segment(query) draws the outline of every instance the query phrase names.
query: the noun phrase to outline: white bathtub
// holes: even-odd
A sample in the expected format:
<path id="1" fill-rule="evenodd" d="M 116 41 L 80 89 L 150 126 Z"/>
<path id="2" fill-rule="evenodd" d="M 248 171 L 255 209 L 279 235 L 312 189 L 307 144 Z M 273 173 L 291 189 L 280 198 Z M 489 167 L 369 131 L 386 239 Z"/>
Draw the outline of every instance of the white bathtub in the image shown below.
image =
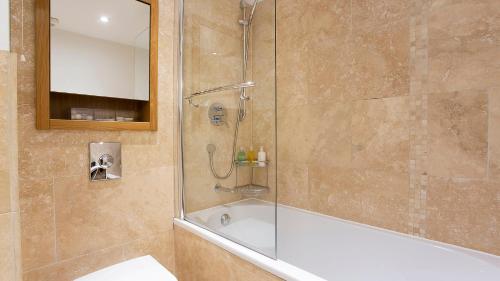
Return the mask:
<path id="1" fill-rule="evenodd" d="M 175 224 L 200 236 L 216 244 L 246 260 L 286 280 L 375 281 L 496 281 L 500 281 L 500 257 L 450 245 L 409 236 L 347 221 L 278 204 L 277 211 L 277 260 L 268 258 L 249 249 L 186 221 L 176 219 Z M 271 255 L 274 251 L 274 205 L 263 201 L 249 199 L 188 214 L 191 221 L 200 226 L 207 226 L 219 233 L 238 238 L 238 243 L 249 246 L 254 245 L 259 247 L 264 254 Z M 232 220 L 226 227 L 221 224 L 221 214 L 229 214 Z"/>

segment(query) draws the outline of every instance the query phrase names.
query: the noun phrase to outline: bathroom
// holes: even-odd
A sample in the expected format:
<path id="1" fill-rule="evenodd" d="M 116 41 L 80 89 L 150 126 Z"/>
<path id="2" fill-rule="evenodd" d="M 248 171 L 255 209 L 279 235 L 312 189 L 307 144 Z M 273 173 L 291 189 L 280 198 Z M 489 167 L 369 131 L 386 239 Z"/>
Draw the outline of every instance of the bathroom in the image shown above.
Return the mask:
<path id="1" fill-rule="evenodd" d="M 364 281 L 392 280 L 481 281 L 500 280 L 500 53 L 500 0 L 82 0 L 0 0 L 0 281 L 143 281 L 237 280 Z"/>

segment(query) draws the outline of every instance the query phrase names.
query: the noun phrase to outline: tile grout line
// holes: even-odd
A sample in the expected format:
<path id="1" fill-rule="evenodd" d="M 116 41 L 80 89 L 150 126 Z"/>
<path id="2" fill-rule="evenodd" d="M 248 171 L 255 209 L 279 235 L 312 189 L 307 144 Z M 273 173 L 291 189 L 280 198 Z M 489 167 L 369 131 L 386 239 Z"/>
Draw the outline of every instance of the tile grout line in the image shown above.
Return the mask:
<path id="1" fill-rule="evenodd" d="M 490 147 L 491 117 L 491 102 L 490 98 L 491 94 L 491 90 L 488 89 L 487 92 L 487 113 L 486 111 L 487 117 L 487 131 L 486 135 L 487 151 L 486 172 L 486 181 L 490 181 L 490 166 L 491 156 Z"/>
<path id="2" fill-rule="evenodd" d="M 54 235 L 54 257 L 57 264 L 59 261 L 58 253 L 57 248 L 57 226 L 56 221 L 57 223 L 56 216 L 56 204 L 55 179 L 53 176 L 52 181 L 52 187 L 51 185 L 52 193 L 52 197 L 53 203 L 52 201 L 53 209 L 53 215 Z"/>
<path id="3" fill-rule="evenodd" d="M 81 258 L 97 254 L 97 253 L 109 250 L 121 248 L 122 252 L 122 260 L 125 256 L 125 246 L 148 239 L 154 238 L 160 235 L 173 230 L 173 228 L 166 231 L 155 232 L 145 237 L 133 239 L 133 240 L 121 243 L 111 246 L 99 249 L 94 250 L 94 251 L 82 254 L 72 257 L 53 262 L 45 265 L 29 269 L 22 274 L 24 274 L 44 269 L 54 266 L 58 265 L 75 260 Z"/>

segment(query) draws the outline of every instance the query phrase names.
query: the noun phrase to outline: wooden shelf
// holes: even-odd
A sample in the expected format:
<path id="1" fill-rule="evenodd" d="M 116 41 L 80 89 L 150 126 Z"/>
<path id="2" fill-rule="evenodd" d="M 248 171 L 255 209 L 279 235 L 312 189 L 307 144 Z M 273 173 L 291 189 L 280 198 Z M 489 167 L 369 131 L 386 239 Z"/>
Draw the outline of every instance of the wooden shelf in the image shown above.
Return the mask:
<path id="1" fill-rule="evenodd" d="M 117 98 L 67 93 L 50 92 L 50 119 L 60 119 L 71 120 L 71 108 L 105 109 L 108 110 L 116 111 L 120 110 L 134 112 L 138 122 L 149 122 L 149 117 L 145 112 L 147 109 L 149 101 L 136 100 Z"/>
<path id="2" fill-rule="evenodd" d="M 143 130 L 155 130 L 150 122 L 132 122 L 110 121 L 99 121 L 77 120 L 51 119 L 50 120 L 50 129 L 67 129 L 71 130 L 75 129 L 84 130 L 103 130 L 107 131 L 112 130 L 116 131 L 123 130 L 134 130 L 138 131 Z"/>

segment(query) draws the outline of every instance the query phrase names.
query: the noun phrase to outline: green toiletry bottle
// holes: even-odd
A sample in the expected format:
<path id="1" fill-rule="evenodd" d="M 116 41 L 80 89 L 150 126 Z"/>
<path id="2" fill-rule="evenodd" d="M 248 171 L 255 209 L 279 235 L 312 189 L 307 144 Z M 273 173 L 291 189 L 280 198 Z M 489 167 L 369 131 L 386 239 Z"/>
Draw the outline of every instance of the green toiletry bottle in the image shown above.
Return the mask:
<path id="1" fill-rule="evenodd" d="M 237 155 L 237 159 L 240 163 L 241 162 L 248 160 L 246 159 L 246 155 L 245 151 L 243 147 L 240 147 L 240 150 Z"/>

